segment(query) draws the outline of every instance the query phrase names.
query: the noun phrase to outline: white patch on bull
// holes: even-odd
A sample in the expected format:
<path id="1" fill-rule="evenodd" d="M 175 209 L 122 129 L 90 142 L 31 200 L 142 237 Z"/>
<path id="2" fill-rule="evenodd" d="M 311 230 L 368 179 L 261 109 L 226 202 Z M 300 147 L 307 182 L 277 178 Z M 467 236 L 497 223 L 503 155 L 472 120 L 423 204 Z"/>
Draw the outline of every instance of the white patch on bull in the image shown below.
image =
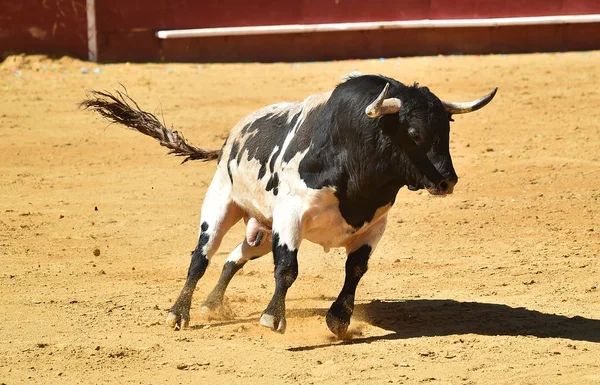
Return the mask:
<path id="1" fill-rule="evenodd" d="M 248 161 L 246 149 L 239 164 L 234 158 L 229 164 L 234 182 L 230 192 L 233 200 L 249 217 L 253 217 L 266 226 L 270 226 L 272 222 L 272 215 L 275 201 L 272 193 L 265 190 L 269 179 L 270 178 L 264 177 L 258 181 L 257 176 L 262 166 L 259 160 L 252 158 Z M 271 175 L 267 166 L 266 176 Z"/>
<path id="2" fill-rule="evenodd" d="M 230 262 L 232 262 L 237 263 L 242 257 L 242 243 L 239 243 L 229 255 L 225 262 L 225 263 Z"/>
<path id="3" fill-rule="evenodd" d="M 203 247 L 203 253 L 209 260 L 218 248 L 225 233 L 236 223 L 242 218 L 243 214 L 239 207 L 231 200 L 231 185 L 226 169 L 221 162 L 218 167 L 209 186 L 202 205 L 199 237 L 202 233 L 202 224 L 205 223 L 209 226 L 205 232 L 208 236 L 208 241 Z"/>
<path id="4" fill-rule="evenodd" d="M 333 91 L 329 91 L 327 92 L 308 96 L 304 101 L 303 104 L 302 116 L 303 120 L 308 116 L 308 114 L 318 106 L 327 102 L 331 95 Z"/>
<path id="5" fill-rule="evenodd" d="M 307 197 L 302 215 L 304 227 L 303 232 L 306 239 L 323 247 L 326 253 L 331 248 L 344 247 L 350 251 L 363 245 L 366 241 L 363 240 L 365 234 L 369 233 L 380 226 L 381 222 L 385 223 L 385 219 L 390 208 L 391 204 L 381 207 L 377 209 L 372 220 L 364 225 L 359 229 L 354 228 L 346 222 L 341 213 L 339 207 L 339 201 L 335 195 L 335 189 L 331 187 L 329 187 L 318 190 L 311 189 Z M 352 246 L 357 242 L 359 243 L 357 247 Z M 380 231 L 382 236 L 383 230 Z"/>
<path id="6" fill-rule="evenodd" d="M 287 121 L 288 124 L 291 124 L 292 121 L 295 116 L 299 114 L 303 110 L 304 106 L 304 103 L 297 103 L 297 104 L 289 109 L 289 113 Z"/>
<path id="7" fill-rule="evenodd" d="M 277 145 L 276 144 L 272 152 L 267 160 L 266 165 L 267 168 L 269 164 L 270 164 L 273 159 L 273 158 L 279 149 L 279 146 Z M 266 173 L 265 175 L 267 175 Z M 263 177 L 264 179 L 264 176 Z"/>
<path id="8" fill-rule="evenodd" d="M 384 234 L 387 222 L 387 212 L 390 206 L 385 206 L 379 209 L 378 209 L 372 221 L 367 224 L 357 232 L 351 241 L 350 241 L 344 246 L 348 254 L 356 250 L 366 244 L 371 246 L 373 251 Z M 378 216 L 378 212 L 384 212 L 383 214 Z"/>
<path id="9" fill-rule="evenodd" d="M 370 222 L 366 223 L 359 229 L 355 229 L 344 220 L 339 208 L 339 201 L 335 195 L 336 191 L 334 187 L 325 187 L 321 189 L 309 189 L 298 173 L 299 164 L 309 150 L 297 154 L 288 162 L 280 166 L 280 182 L 278 199 L 276 205 L 285 207 L 281 210 L 284 215 L 297 217 L 296 222 L 286 221 L 284 229 L 290 233 L 285 241 L 280 233 L 280 243 L 290 246 L 295 242 L 299 245 L 298 236 L 323 247 L 326 253 L 331 248 L 348 247 L 364 237 L 365 233 L 370 233 L 373 226 L 375 230 L 382 220 L 385 225 L 385 217 L 390 208 L 391 204 L 378 208 Z M 274 224 L 273 231 L 280 232 L 279 228 Z M 299 228 L 293 228 L 294 224 Z"/>
<path id="10" fill-rule="evenodd" d="M 262 256 L 271 251 L 272 245 L 272 239 L 270 230 L 261 225 L 256 219 L 252 218 L 248 221 L 247 228 L 247 233 L 245 239 L 231 252 L 226 261 L 227 262 L 233 262 L 239 265 L 244 263 L 253 258 Z M 254 246 L 249 243 L 249 237 L 255 236 L 258 231 L 263 231 L 264 233 L 263 238 L 260 244 Z"/>
<path id="11" fill-rule="evenodd" d="M 277 234 L 279 238 L 278 246 L 286 246 L 291 250 L 298 250 L 303 239 L 300 211 L 303 199 L 301 194 L 296 195 L 290 194 L 278 197 L 273 214 L 273 234 Z"/>

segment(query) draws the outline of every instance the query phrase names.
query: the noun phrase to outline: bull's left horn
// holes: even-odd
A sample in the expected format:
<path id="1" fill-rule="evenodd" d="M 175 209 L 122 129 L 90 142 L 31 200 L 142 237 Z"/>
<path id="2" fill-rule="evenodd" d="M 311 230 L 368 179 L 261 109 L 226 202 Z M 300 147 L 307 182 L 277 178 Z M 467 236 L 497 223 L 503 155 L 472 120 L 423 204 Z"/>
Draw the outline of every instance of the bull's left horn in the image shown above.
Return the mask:
<path id="1" fill-rule="evenodd" d="M 488 104 L 494 97 L 498 89 L 497 86 L 494 90 L 482 98 L 474 101 L 468 102 L 448 102 L 442 101 L 443 106 L 448 113 L 455 114 L 460 114 L 472 112 L 482 108 Z"/>
<path id="2" fill-rule="evenodd" d="M 383 115 L 396 113 L 400 110 L 401 106 L 401 101 L 396 98 L 390 98 L 386 99 L 387 93 L 389 89 L 390 84 L 387 82 L 383 90 L 376 100 L 371 103 L 365 110 L 366 115 L 371 118 L 375 118 Z"/>

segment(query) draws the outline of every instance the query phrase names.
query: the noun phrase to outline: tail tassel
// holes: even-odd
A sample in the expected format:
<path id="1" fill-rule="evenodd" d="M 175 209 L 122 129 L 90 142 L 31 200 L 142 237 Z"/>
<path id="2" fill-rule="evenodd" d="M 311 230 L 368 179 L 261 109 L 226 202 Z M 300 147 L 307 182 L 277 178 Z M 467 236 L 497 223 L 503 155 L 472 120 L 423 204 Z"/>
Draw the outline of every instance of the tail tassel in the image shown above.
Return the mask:
<path id="1" fill-rule="evenodd" d="M 105 91 L 92 90 L 88 92 L 87 98 L 80 103 L 80 108 L 93 110 L 112 123 L 118 123 L 128 128 L 149 136 L 157 140 L 163 146 L 169 148 L 169 154 L 186 157 L 182 163 L 192 160 L 196 160 L 209 161 L 217 159 L 219 154 L 219 150 L 209 150 L 198 148 L 187 142 L 182 133 L 165 127 L 157 118 L 154 114 L 143 111 L 135 101 L 128 95 L 127 91 L 123 92 L 116 90 L 115 94 Z"/>

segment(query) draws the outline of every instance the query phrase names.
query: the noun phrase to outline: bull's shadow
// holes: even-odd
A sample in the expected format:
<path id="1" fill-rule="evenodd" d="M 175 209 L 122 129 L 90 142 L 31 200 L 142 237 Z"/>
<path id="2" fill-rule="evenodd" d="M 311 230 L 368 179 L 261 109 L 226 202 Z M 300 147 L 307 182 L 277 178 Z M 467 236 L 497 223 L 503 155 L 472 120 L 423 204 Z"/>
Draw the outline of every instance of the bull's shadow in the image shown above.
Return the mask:
<path id="1" fill-rule="evenodd" d="M 580 317 L 569 317 L 499 304 L 471 302 L 460 302 L 452 300 L 409 300 L 407 301 L 373 301 L 369 303 L 356 305 L 353 319 L 365 322 L 392 332 L 383 336 L 363 337 L 345 340 L 337 343 L 344 344 L 369 343 L 379 340 L 391 340 L 427 336 L 440 336 L 468 334 L 518 336 L 534 336 L 542 338 L 563 338 L 582 341 L 600 342 L 600 320 Z M 331 344 L 313 346 L 295 347 L 287 350 L 295 351 L 310 350 L 331 345 Z"/>

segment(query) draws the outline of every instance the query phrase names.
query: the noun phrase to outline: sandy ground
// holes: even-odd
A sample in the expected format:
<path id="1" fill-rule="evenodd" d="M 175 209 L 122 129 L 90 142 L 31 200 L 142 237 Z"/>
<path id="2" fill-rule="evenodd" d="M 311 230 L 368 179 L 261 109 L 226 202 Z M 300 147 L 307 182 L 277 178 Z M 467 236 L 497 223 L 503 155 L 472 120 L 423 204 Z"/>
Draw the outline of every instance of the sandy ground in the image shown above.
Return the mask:
<path id="1" fill-rule="evenodd" d="M 0 384 L 148 384 L 153 383 L 298 384 L 600 384 L 600 127 L 600 52 L 582 53 L 435 57 L 322 63 L 217 65 L 169 64 L 99 65 L 67 59 L 53 60 L 37 56 L 12 56 L 0 64 L 0 286 L 3 310 L 0 316 Z M 288 294 L 288 332 L 281 336 L 258 325 L 258 317 L 270 299 L 274 286 L 271 255 L 249 263 L 231 283 L 226 300 L 234 318 L 226 321 L 207 321 L 198 314 L 199 305 L 216 281 L 227 254 L 242 237 L 244 227 L 237 225 L 229 234 L 195 293 L 190 330 L 175 332 L 164 326 L 165 315 L 182 286 L 198 230 L 199 209 L 216 164 L 193 162 L 181 165 L 153 140 L 107 123 L 76 107 L 88 88 L 114 90 L 122 83 L 143 108 L 163 114 L 166 123 L 184 131 L 191 143 L 217 149 L 234 123 L 244 115 L 264 105 L 328 90 L 351 70 L 386 74 L 408 83 L 418 81 L 443 98 L 457 101 L 475 99 L 499 85 L 497 98 L 480 112 L 456 117 L 452 127 L 451 149 L 460 181 L 453 196 L 443 199 L 403 190 L 399 193 L 386 234 L 370 261 L 370 269 L 359 286 L 351 340 L 336 341 L 325 325 L 324 314 L 342 286 L 345 255 L 338 249 L 326 254 L 320 248 L 305 242 L 300 253 L 300 276 Z"/>

